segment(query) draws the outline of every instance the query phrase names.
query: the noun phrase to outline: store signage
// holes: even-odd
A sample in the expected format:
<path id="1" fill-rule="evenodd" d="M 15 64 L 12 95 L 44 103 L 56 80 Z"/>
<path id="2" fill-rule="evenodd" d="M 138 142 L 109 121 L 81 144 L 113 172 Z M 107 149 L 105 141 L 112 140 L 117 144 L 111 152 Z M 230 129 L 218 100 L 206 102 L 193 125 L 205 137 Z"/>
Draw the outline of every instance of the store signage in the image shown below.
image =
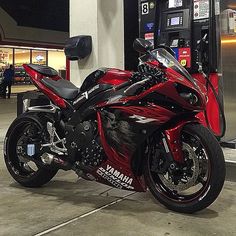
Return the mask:
<path id="1" fill-rule="evenodd" d="M 44 57 L 41 55 L 37 55 L 39 56 L 35 56 L 37 57 L 35 58 L 37 62 L 40 62 L 44 60 Z"/>

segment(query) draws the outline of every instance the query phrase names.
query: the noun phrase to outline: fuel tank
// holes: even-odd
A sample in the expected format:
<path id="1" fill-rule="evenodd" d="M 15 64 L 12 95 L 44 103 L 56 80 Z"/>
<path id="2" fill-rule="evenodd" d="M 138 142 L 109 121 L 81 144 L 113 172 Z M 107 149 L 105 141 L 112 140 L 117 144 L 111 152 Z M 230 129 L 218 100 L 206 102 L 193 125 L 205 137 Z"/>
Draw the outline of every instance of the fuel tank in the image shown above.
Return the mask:
<path id="1" fill-rule="evenodd" d="M 122 70 L 109 68 L 100 68 L 89 75 L 85 80 L 82 85 L 81 90 L 83 92 L 87 91 L 92 88 L 98 84 L 117 85 L 119 85 L 125 82 L 131 77 L 133 73 L 129 71 Z"/>

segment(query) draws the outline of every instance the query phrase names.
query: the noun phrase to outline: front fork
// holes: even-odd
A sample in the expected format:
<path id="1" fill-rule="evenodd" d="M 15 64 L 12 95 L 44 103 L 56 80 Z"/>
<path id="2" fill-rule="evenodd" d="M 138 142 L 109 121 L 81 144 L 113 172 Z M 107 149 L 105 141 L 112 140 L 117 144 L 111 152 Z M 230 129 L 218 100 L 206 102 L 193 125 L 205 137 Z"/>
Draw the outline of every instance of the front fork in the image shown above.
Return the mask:
<path id="1" fill-rule="evenodd" d="M 196 117 L 194 120 L 185 120 L 181 121 L 174 126 L 167 130 L 165 130 L 162 136 L 162 141 L 169 160 L 170 161 L 173 163 L 177 162 L 178 163 L 184 163 L 184 157 L 182 147 L 182 140 L 181 136 L 183 128 L 188 124 L 193 123 L 200 123 L 198 119 L 197 121 Z"/>

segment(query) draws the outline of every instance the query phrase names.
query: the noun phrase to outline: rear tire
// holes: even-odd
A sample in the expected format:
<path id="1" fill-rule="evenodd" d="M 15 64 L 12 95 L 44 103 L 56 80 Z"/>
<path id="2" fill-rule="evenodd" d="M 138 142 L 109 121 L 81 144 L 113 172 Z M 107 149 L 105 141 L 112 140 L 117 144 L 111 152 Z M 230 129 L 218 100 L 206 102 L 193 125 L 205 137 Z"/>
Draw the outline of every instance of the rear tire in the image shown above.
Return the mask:
<path id="1" fill-rule="evenodd" d="M 56 169 L 43 168 L 42 166 L 37 166 L 38 169 L 35 171 L 31 171 L 22 167 L 25 166 L 21 162 L 17 153 L 17 144 L 18 140 L 22 137 L 24 129 L 27 125 L 31 127 L 32 126 L 37 127 L 38 131 L 42 132 L 45 128 L 39 118 L 35 115 L 30 116 L 27 114 L 23 114 L 13 122 L 8 131 L 5 139 L 4 148 L 4 158 L 6 166 L 9 172 L 14 179 L 20 184 L 25 187 L 33 188 L 40 187 L 46 184 L 57 174 L 58 170 Z"/>
<path id="2" fill-rule="evenodd" d="M 203 148 L 205 149 L 205 153 L 208 159 L 208 169 L 207 180 L 204 187 L 203 185 L 202 189 L 195 193 L 195 195 L 191 195 L 184 197 L 177 197 L 176 192 L 172 191 L 166 187 L 156 173 L 153 173 L 151 169 L 152 161 L 153 157 L 149 154 L 146 161 L 144 169 L 144 176 L 148 187 L 150 191 L 153 195 L 158 201 L 169 209 L 177 212 L 184 213 L 193 213 L 204 209 L 211 205 L 215 201 L 219 195 L 223 187 L 226 173 L 224 156 L 221 148 L 218 142 L 211 132 L 207 129 L 201 125 L 196 124 L 192 124 L 184 127 L 182 135 L 184 134 L 188 134 L 199 139 Z"/>

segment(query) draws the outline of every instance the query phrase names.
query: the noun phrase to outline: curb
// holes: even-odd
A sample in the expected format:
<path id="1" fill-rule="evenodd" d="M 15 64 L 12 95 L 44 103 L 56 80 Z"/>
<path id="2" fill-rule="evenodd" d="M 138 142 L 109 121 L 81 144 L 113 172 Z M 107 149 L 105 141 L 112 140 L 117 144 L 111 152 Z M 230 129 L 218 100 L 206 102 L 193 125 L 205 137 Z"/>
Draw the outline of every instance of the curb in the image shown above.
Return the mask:
<path id="1" fill-rule="evenodd" d="M 226 179 L 227 181 L 236 182 L 236 161 L 227 161 L 226 159 Z"/>

